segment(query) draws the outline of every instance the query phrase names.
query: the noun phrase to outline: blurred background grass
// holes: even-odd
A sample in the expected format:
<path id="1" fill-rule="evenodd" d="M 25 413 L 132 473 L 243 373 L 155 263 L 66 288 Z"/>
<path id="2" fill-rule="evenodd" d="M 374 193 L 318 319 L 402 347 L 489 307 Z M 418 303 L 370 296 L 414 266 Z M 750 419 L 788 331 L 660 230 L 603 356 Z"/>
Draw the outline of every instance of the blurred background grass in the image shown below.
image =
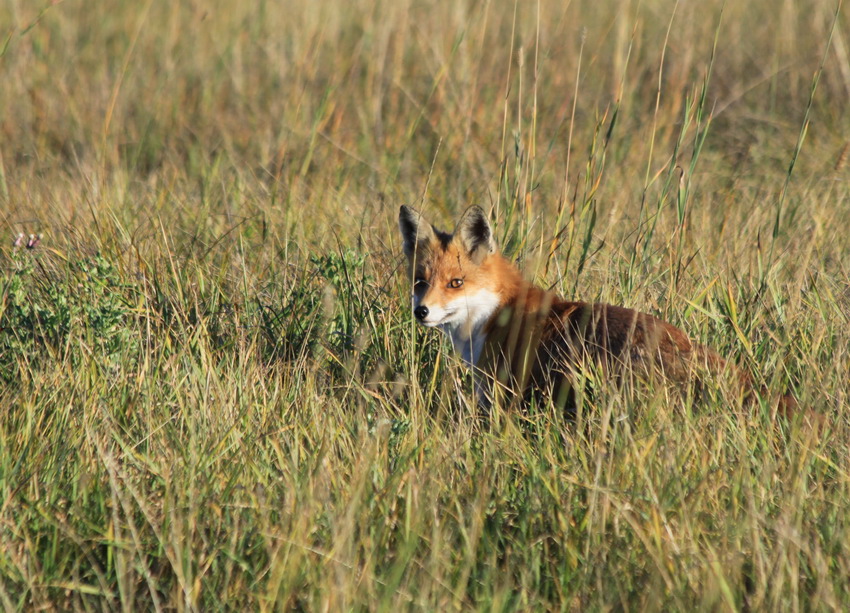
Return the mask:
<path id="1" fill-rule="evenodd" d="M 409 2 L 51 2 L 2 0 L 0 14 L 0 599 L 6 609 L 485 609 L 847 609 L 849 467 L 847 418 L 850 216 L 848 9 L 820 0 L 724 2 Z M 502 245 L 537 281 L 575 298 L 625 304 L 667 318 L 742 363 L 774 390 L 790 388 L 828 421 L 820 434 L 798 424 L 773 424 L 770 405 L 741 419 L 739 400 L 721 384 L 700 402 L 664 389 L 601 389 L 583 411 L 587 426 L 572 426 L 546 408 L 527 416 L 505 412 L 482 424 L 469 404 L 470 382 L 440 339 L 411 325 L 395 220 L 400 203 L 414 204 L 444 228 L 472 202 L 489 209 Z M 43 236 L 34 250 L 13 243 L 18 234 Z"/>

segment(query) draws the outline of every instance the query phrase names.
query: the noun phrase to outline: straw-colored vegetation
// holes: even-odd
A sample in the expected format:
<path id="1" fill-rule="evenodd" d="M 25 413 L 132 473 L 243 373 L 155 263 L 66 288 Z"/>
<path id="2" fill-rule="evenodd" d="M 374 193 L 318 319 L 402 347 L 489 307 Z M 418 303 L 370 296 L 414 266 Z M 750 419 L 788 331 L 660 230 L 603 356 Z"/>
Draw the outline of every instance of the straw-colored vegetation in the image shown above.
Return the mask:
<path id="1" fill-rule="evenodd" d="M 0 602 L 6 610 L 541 610 L 661 609 L 848 610 L 850 604 L 850 425 L 848 419 L 850 284 L 850 12 L 829 0 L 677 1 L 472 1 L 96 2 L 1 0 L 0 28 Z M 701 398 L 660 386 L 596 386 L 575 424 L 550 409 L 497 410 L 485 421 L 470 403 L 471 381 L 439 334 L 413 325 L 395 218 L 402 202 L 447 225 L 471 202 L 489 209 L 502 246 L 535 279 L 569 297 L 623 304 L 662 316 L 747 367 L 773 394 L 791 388 L 803 405 L 825 415 L 823 430 L 775 419 L 766 401 L 747 414 L 729 386 L 717 380 Z"/>

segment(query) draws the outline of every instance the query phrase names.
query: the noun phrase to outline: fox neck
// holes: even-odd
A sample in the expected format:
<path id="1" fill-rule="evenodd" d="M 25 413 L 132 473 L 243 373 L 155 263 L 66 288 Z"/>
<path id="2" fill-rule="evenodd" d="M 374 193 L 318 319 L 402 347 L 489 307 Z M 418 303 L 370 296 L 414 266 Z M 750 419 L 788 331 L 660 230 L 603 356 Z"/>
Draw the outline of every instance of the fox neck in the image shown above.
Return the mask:
<path id="1" fill-rule="evenodd" d="M 503 309 L 501 297 L 497 294 L 489 290 L 480 290 L 468 299 L 467 316 L 462 320 L 439 326 L 449 337 L 455 351 L 459 353 L 465 362 L 474 366 L 480 357 L 487 335 L 487 323 Z"/>
<path id="2" fill-rule="evenodd" d="M 485 324 L 491 318 L 487 315 L 481 323 L 472 323 L 469 326 L 459 325 L 452 327 L 447 325 L 443 327 L 444 332 L 449 336 L 455 351 L 459 353 L 464 361 L 469 365 L 473 366 L 477 363 L 483 349 L 487 334 L 485 330 Z M 464 330 L 466 326 L 468 329 Z"/>

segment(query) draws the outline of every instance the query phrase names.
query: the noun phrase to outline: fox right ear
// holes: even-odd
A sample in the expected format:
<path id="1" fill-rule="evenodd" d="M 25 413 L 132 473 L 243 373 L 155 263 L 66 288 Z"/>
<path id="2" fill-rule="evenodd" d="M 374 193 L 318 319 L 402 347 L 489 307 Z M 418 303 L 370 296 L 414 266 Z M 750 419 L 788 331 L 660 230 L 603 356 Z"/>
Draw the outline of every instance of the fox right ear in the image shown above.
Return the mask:
<path id="1" fill-rule="evenodd" d="M 399 219 L 399 226 L 403 241 L 403 248 L 404 252 L 408 258 L 412 258 L 418 245 L 430 243 L 436 237 L 433 227 L 426 221 L 422 217 L 421 213 L 409 206 L 403 205 L 400 208 Z"/>
<path id="2" fill-rule="evenodd" d="M 455 235 L 471 258 L 476 264 L 480 264 L 486 256 L 496 251 L 496 245 L 492 230 L 484 210 L 478 206 L 471 206 L 465 212 L 458 223 L 455 231 Z"/>

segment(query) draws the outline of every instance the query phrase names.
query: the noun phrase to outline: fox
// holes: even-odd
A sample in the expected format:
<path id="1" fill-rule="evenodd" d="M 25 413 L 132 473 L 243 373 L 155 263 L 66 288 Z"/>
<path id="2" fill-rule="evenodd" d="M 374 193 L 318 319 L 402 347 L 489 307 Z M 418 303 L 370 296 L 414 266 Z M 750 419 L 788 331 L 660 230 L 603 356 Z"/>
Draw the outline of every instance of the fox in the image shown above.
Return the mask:
<path id="1" fill-rule="evenodd" d="M 399 226 L 411 284 L 412 315 L 419 324 L 444 331 L 450 340 L 454 350 L 473 371 L 475 399 L 480 407 L 488 410 L 497 399 L 519 399 L 523 404 L 546 399 L 571 412 L 576 409 L 576 380 L 582 365 L 595 364 L 604 378 L 618 379 L 635 373 L 644 378 L 658 376 L 675 384 L 698 383 L 705 373 L 716 377 L 727 371 L 746 403 L 753 403 L 756 391 L 750 376 L 709 347 L 692 341 L 681 329 L 650 314 L 615 305 L 568 300 L 525 279 L 516 265 L 499 252 L 488 217 L 481 207 L 473 205 L 463 213 L 451 234 L 433 227 L 415 208 L 402 204 L 399 214 Z M 789 418 L 798 405 L 793 395 L 785 394 L 777 402 L 777 411 Z"/>

